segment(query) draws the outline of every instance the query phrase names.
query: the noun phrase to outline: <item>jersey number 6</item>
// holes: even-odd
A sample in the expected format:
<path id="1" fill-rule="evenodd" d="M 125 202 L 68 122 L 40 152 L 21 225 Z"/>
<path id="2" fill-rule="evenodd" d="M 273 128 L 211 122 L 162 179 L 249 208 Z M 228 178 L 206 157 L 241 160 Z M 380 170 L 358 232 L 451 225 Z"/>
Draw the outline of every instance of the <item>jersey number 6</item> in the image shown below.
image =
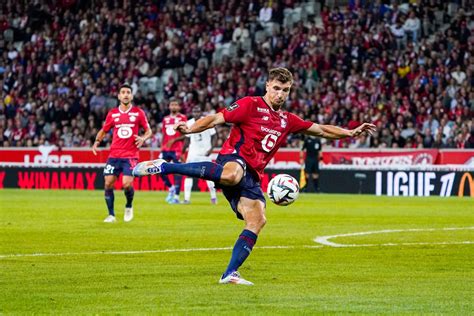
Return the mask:
<path id="1" fill-rule="evenodd" d="M 261 142 L 263 150 L 267 152 L 270 152 L 276 144 L 278 137 L 278 136 L 271 134 L 267 134 Z"/>

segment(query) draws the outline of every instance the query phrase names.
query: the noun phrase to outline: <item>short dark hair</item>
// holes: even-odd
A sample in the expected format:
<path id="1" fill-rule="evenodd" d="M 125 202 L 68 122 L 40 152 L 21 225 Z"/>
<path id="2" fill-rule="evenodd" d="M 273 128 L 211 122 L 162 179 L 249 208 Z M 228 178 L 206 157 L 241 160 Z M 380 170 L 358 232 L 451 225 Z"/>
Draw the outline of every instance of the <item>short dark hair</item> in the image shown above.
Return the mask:
<path id="1" fill-rule="evenodd" d="M 274 68 L 269 70 L 269 72 L 268 81 L 277 80 L 283 83 L 287 83 L 288 82 L 293 83 L 293 78 L 292 73 L 286 68 L 280 67 L 278 68 Z"/>
<path id="2" fill-rule="evenodd" d="M 133 93 L 133 90 L 130 84 L 126 83 L 123 83 L 119 88 L 119 93 L 122 88 L 126 88 L 130 89 Z"/>
<path id="3" fill-rule="evenodd" d="M 171 97 L 169 100 L 169 103 L 173 103 L 174 102 L 180 104 L 178 105 L 182 105 L 180 103 L 180 100 L 179 99 L 175 97 Z"/>

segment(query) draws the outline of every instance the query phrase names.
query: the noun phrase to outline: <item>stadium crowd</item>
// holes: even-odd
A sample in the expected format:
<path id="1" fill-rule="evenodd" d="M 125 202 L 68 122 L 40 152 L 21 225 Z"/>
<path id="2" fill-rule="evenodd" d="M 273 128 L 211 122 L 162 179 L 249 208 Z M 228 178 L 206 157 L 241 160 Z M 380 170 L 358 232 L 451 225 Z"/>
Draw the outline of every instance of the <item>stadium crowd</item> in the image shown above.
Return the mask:
<path id="1" fill-rule="evenodd" d="M 109 109 L 117 105 L 117 89 L 124 81 L 133 85 L 136 103 L 146 111 L 155 136 L 146 145 L 160 148 L 160 122 L 168 112 L 168 100 L 174 97 L 181 101 L 183 113 L 188 114 L 194 105 L 200 105 L 205 113 L 214 113 L 244 95 L 263 95 L 267 69 L 277 66 L 287 67 L 294 73 L 295 81 L 287 106 L 288 110 L 312 121 L 354 128 L 363 121 L 375 122 L 379 130 L 373 137 L 331 142 L 325 146 L 360 148 L 377 147 L 398 148 L 474 148 L 474 127 L 472 116 L 474 109 L 474 19 L 463 3 L 434 0 L 386 3 L 382 1 L 350 1 L 348 6 L 332 7 L 294 1 L 212 1 L 198 0 L 178 1 L 142 1 L 132 4 L 126 1 L 85 1 L 63 0 L 53 5 L 48 0 L 32 3 L 7 0 L 0 5 L 0 82 L 2 89 L 0 101 L 0 146 L 36 146 L 47 143 L 63 147 L 90 147 Z M 288 138 L 287 147 L 301 147 L 300 135 Z M 229 127 L 219 129 L 219 146 L 225 140 Z M 107 146 L 111 139 L 110 134 L 101 144 Z"/>

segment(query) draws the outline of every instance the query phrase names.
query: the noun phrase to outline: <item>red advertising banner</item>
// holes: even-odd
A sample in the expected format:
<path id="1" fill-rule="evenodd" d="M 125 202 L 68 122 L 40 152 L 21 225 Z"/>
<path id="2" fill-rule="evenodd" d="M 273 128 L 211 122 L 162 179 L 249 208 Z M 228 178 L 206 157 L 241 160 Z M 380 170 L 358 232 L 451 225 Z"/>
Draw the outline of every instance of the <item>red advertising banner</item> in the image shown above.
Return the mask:
<path id="1" fill-rule="evenodd" d="M 431 165 L 436 164 L 439 152 L 438 150 L 429 150 L 383 150 L 359 151 L 343 150 L 333 151 L 329 150 L 323 152 L 323 162 L 326 164 L 342 164 L 360 166 L 376 166 L 399 165 Z"/>
<path id="2" fill-rule="evenodd" d="M 474 165 L 474 150 L 457 150 L 453 149 L 449 150 L 445 150 L 440 150 L 439 153 L 438 157 L 437 164 L 449 164 L 470 165 Z"/>
<path id="3" fill-rule="evenodd" d="M 5 164 L 8 163 L 32 165 L 62 166 L 72 164 L 101 164 L 105 163 L 109 154 L 109 149 L 104 149 L 99 151 L 97 156 L 93 154 L 90 149 L 59 149 L 54 146 L 38 146 L 40 147 L 28 148 L 4 148 L 0 149 L 0 162 Z M 140 160 L 150 160 L 158 158 L 159 154 L 159 151 L 153 150 L 140 150 Z"/>
<path id="4" fill-rule="evenodd" d="M 406 150 L 399 149 L 395 150 L 389 149 L 358 150 L 328 149 L 324 148 L 322 152 L 322 162 L 326 165 L 380 166 L 399 165 L 469 165 L 474 166 L 474 150 L 438 150 L 434 149 Z M 109 153 L 109 149 L 101 149 L 96 157 L 89 148 L 59 149 L 53 146 L 42 146 L 31 148 L 0 148 L 0 166 L 39 166 L 58 167 L 71 166 L 83 167 L 103 165 L 107 159 Z M 300 169 L 299 159 L 300 151 L 296 149 L 281 149 L 269 163 L 268 168 L 273 169 Z M 140 161 L 158 159 L 160 152 L 156 149 L 144 148 L 140 152 Z M 217 151 L 212 155 L 216 156 Z"/>
<path id="5" fill-rule="evenodd" d="M 44 166 L 53 167 L 76 166 L 95 166 L 105 163 L 109 154 L 109 149 L 101 149 L 96 157 L 90 149 L 59 149 L 53 146 L 42 146 L 32 148 L 0 148 L 0 165 L 15 166 Z M 299 169 L 299 151 L 296 150 L 286 151 L 287 150 L 278 152 L 268 165 L 269 168 L 278 169 Z M 161 151 L 155 149 L 145 149 L 140 150 L 140 161 L 158 159 Z M 219 151 L 215 151 L 214 158 Z"/>

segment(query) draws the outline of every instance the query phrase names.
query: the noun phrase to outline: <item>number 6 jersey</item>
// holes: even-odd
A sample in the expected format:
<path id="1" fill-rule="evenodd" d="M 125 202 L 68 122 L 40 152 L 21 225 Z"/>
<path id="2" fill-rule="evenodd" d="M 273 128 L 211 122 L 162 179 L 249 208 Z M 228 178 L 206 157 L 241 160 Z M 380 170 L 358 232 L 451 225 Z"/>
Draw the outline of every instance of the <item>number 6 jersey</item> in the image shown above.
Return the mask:
<path id="1" fill-rule="evenodd" d="M 144 111 L 132 105 L 127 111 L 121 111 L 119 107 L 113 109 L 108 112 L 103 128 L 106 133 L 112 128 L 114 128 L 113 133 L 113 137 L 109 157 L 112 158 L 139 158 L 139 149 L 135 144 L 135 139 L 134 135 L 139 135 L 140 128 L 146 130 L 150 127 Z"/>
<path id="2" fill-rule="evenodd" d="M 222 148 L 219 154 L 236 154 L 243 158 L 246 162 L 248 167 L 261 179 L 265 167 L 277 151 L 286 141 L 288 134 L 301 132 L 307 130 L 313 123 L 302 119 L 295 115 L 286 111 L 275 111 L 268 105 L 262 97 L 245 97 L 226 107 L 223 111 L 225 121 L 229 123 L 234 123 L 229 136 Z"/>

